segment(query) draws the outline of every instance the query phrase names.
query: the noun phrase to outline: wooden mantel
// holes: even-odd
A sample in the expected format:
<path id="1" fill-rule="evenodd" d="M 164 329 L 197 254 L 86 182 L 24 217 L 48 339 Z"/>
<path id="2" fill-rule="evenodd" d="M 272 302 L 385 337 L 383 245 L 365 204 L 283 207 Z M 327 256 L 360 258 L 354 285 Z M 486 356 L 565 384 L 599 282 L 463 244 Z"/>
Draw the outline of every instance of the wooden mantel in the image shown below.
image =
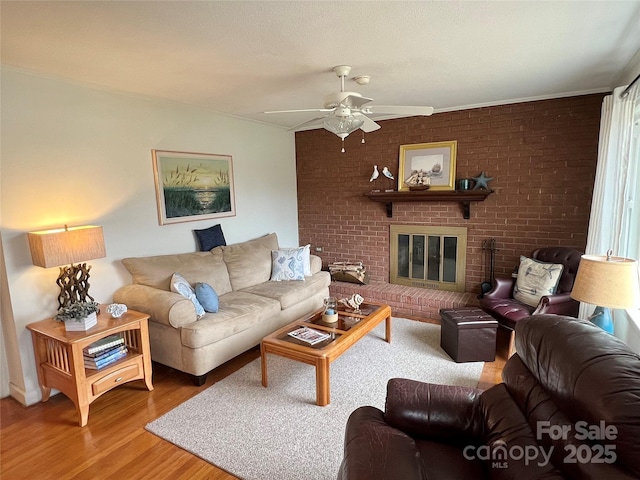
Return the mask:
<path id="1" fill-rule="evenodd" d="M 393 202 L 459 202 L 462 206 L 464 219 L 470 219 L 470 202 L 475 201 L 484 201 L 494 191 L 490 190 L 481 190 L 456 191 L 433 191 L 429 190 L 423 191 L 408 191 L 374 192 L 363 194 L 372 201 L 380 202 L 385 204 L 386 208 L 387 217 L 391 218 L 393 214 Z"/>

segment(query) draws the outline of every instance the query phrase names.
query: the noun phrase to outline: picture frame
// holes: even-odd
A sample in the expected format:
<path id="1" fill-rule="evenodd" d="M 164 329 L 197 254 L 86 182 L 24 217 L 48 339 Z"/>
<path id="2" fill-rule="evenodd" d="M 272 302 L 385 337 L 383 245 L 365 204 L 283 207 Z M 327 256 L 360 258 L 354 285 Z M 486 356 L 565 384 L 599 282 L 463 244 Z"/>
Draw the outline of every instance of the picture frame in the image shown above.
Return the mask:
<path id="1" fill-rule="evenodd" d="M 421 187 L 415 184 L 417 175 L 421 177 L 419 182 L 428 182 L 429 190 L 444 191 L 455 190 L 457 141 L 438 142 L 404 145 L 400 146 L 398 177 L 398 191 L 410 191 L 410 186 L 407 181 L 413 182 L 416 189 Z M 422 179 L 428 176 L 428 180 Z"/>
<path id="2" fill-rule="evenodd" d="M 235 198 L 232 157 L 227 155 L 160 150 L 153 149 L 152 156 L 159 224 L 164 225 L 190 221 L 196 221 L 235 216 Z"/>

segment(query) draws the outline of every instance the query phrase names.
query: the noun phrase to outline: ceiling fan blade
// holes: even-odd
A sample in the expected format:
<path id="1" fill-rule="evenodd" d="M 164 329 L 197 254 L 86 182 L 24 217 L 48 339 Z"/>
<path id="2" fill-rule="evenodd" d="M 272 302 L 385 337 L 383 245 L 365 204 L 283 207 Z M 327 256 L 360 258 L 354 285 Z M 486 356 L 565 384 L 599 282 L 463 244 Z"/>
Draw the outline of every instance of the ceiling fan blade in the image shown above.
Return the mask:
<path id="1" fill-rule="evenodd" d="M 293 113 L 314 112 L 331 112 L 335 110 L 335 108 L 315 108 L 311 109 L 305 109 L 289 110 L 271 111 L 267 111 L 261 113 L 268 114 L 289 113 Z"/>
<path id="2" fill-rule="evenodd" d="M 372 132 L 381 128 L 376 122 L 370 119 L 365 115 L 359 112 L 354 112 L 353 115 L 357 117 L 364 122 L 360 129 L 367 133 Z"/>
<path id="3" fill-rule="evenodd" d="M 418 106 L 396 106 L 376 105 L 372 105 L 364 108 L 365 113 L 374 114 L 392 114 L 403 115 L 426 116 L 432 115 L 434 111 L 434 107 Z"/>
<path id="4" fill-rule="evenodd" d="M 349 107 L 356 108 L 360 108 L 365 104 L 374 100 L 371 98 L 365 97 L 358 95 L 348 95 L 342 100 L 342 105 Z"/>
<path id="5" fill-rule="evenodd" d="M 328 117 L 322 116 L 324 117 L 317 117 L 307 121 L 303 122 L 292 127 L 288 128 L 289 131 L 299 129 L 297 128 L 312 126 L 316 126 L 321 127 L 322 125 L 322 120 L 323 120 Z"/>

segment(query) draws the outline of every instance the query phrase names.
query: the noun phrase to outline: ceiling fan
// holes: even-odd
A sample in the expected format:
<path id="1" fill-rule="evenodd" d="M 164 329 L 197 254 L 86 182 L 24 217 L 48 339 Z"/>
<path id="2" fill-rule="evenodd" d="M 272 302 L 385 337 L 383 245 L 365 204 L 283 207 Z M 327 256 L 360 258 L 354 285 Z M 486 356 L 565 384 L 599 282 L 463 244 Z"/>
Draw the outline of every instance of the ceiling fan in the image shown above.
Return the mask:
<path id="1" fill-rule="evenodd" d="M 266 111 L 265 114 L 312 112 L 321 112 L 327 114 L 291 127 L 295 129 L 305 126 L 319 125 L 341 138 L 342 142 L 349 134 L 358 129 L 368 133 L 378 129 L 381 127 L 367 115 L 388 114 L 418 116 L 430 116 L 434 111 L 433 107 L 419 106 L 401 106 L 365 105 L 374 100 L 355 92 L 345 91 L 344 83 L 351 70 L 351 66 L 342 65 L 332 68 L 341 81 L 341 88 L 339 92 L 331 93 L 325 96 L 323 108 L 300 109 L 296 110 Z M 353 79 L 360 85 L 367 85 L 370 80 L 370 76 L 357 76 Z M 341 151 L 344 152 L 344 145 Z"/>

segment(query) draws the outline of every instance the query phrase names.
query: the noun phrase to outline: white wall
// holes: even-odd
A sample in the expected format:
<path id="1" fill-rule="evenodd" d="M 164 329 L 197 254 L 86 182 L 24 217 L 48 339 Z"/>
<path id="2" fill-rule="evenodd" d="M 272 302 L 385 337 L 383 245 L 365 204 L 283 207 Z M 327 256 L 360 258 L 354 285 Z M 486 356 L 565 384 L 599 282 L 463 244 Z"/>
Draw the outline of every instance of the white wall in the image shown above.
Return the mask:
<path id="1" fill-rule="evenodd" d="M 3 338 L 7 344 L 13 340 L 19 344 L 20 358 L 9 358 L 9 363 L 20 361 L 24 374 L 25 393 L 15 390 L 21 379 L 11 379 L 12 395 L 28 405 L 40 399 L 30 335 L 25 325 L 54 315 L 57 307 L 57 268 L 45 269 L 32 265 L 25 232 L 67 225 L 98 224 L 104 228 L 107 257 L 91 261 L 91 294 L 101 303 L 110 303 L 114 290 L 132 280 L 119 261 L 124 257 L 195 251 L 197 247 L 192 231 L 220 223 L 229 244 L 276 231 L 282 246 L 298 246 L 298 234 L 294 134 L 285 130 L 160 100 L 130 96 L 29 74 L 12 68 L 2 67 L 0 223 L 13 317 L 18 339 Z M 232 155 L 235 180 L 236 216 L 214 220 L 158 226 L 151 149 L 159 149 Z"/>

